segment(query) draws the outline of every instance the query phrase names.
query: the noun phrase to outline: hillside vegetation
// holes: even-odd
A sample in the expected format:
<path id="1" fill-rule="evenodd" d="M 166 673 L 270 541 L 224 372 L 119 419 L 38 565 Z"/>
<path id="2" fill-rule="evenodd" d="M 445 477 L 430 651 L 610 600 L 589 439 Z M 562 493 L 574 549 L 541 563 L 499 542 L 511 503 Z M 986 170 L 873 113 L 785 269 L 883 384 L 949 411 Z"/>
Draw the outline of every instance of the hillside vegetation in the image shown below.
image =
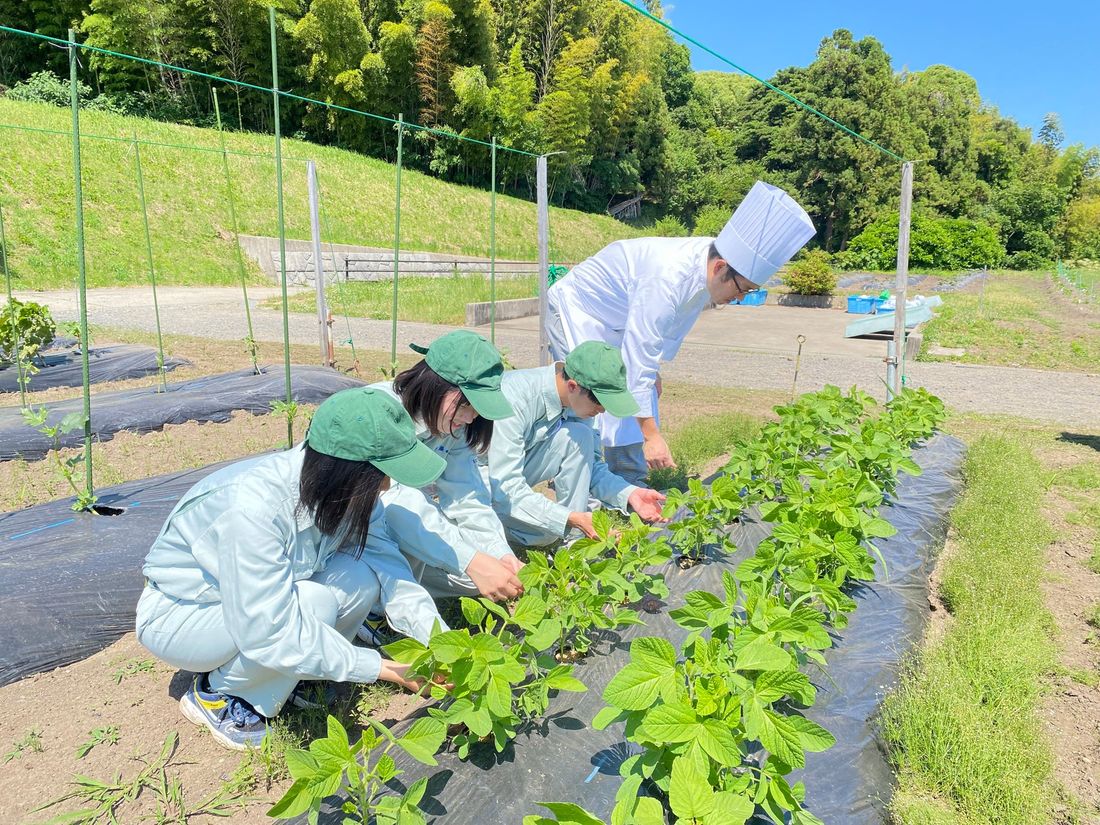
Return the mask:
<path id="1" fill-rule="evenodd" d="M 89 286 L 116 286 L 148 283 L 148 267 L 132 145 L 128 140 L 136 133 L 141 141 L 202 147 L 212 151 L 141 145 L 141 160 L 158 283 L 182 285 L 235 284 L 238 273 L 218 131 L 90 110 L 81 118 L 83 187 Z M 63 288 L 75 282 L 74 210 L 71 141 L 69 134 L 49 134 L 9 126 L 68 132 L 71 116 L 66 109 L 0 98 L 0 205 L 4 212 L 14 287 L 25 289 Z M 394 238 L 395 166 L 348 151 L 285 138 L 283 146 L 286 231 L 288 238 L 310 238 L 305 160 L 316 161 L 323 197 L 324 241 L 390 247 Z M 488 256 L 490 194 L 486 191 L 447 182 L 407 169 L 402 174 L 402 249 Z M 228 150 L 259 156 L 228 155 L 241 234 L 277 235 L 274 147 L 270 135 L 226 132 Z M 550 216 L 552 261 L 578 261 L 615 239 L 637 234 L 635 230 L 607 216 L 553 208 Z M 498 258 L 533 260 L 537 257 L 536 209 L 534 202 L 498 195 L 496 225 Z M 250 279 L 261 280 L 260 270 L 250 263 Z M 90 134 L 125 139 L 115 142 L 91 138 Z"/>

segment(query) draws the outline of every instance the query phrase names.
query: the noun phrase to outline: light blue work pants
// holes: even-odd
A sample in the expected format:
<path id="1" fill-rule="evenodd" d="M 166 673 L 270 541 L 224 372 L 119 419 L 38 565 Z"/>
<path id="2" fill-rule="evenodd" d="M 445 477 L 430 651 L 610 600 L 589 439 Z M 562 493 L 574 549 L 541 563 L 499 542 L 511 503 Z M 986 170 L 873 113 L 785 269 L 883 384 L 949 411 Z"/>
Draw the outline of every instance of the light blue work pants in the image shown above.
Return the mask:
<path id="1" fill-rule="evenodd" d="M 243 699 L 266 717 L 276 716 L 302 676 L 268 669 L 242 656 L 225 625 L 221 603 L 201 603 L 173 598 L 147 586 L 139 601 L 137 609 L 137 633 L 139 641 L 159 659 L 174 667 L 197 673 L 208 673 L 211 690 Z M 300 607 L 334 628 L 350 641 L 368 614 L 379 603 L 380 587 L 377 577 L 366 562 L 344 552 L 337 552 L 329 560 L 325 568 L 309 579 L 294 583 Z"/>

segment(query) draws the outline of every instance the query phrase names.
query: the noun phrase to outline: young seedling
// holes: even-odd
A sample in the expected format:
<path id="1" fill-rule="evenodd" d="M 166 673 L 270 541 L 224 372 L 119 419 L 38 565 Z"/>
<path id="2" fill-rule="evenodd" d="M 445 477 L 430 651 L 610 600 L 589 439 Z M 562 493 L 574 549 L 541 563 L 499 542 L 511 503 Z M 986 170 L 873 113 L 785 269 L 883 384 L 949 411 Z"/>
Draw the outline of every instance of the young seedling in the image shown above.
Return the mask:
<path id="1" fill-rule="evenodd" d="M 453 742 L 462 759 L 478 741 L 492 741 L 497 752 L 501 752 L 522 725 L 544 716 L 553 690 L 584 692 L 585 686 L 572 676 L 572 666 L 558 664 L 542 652 L 560 636 L 561 618 L 550 613 L 546 601 L 536 592 L 529 592 L 516 601 L 511 614 L 490 600 L 461 599 L 461 608 L 466 621 L 474 628 L 436 632 L 427 646 L 408 638 L 385 647 L 388 656 L 410 665 L 408 674 L 431 681 L 431 697 L 442 703 L 427 712 L 454 731 Z"/>
<path id="2" fill-rule="evenodd" d="M 72 431 L 84 428 L 85 420 L 83 412 L 72 412 L 67 414 L 55 425 L 51 425 L 48 421 L 49 410 L 43 406 L 36 408 L 24 408 L 21 413 L 25 423 L 36 429 L 52 441 L 50 454 L 55 464 L 56 470 L 67 483 L 75 495 L 75 500 L 71 509 L 78 512 L 90 510 L 98 500 L 90 491 L 77 484 L 79 469 L 84 463 L 86 458 L 84 450 L 66 459 L 61 458 L 61 437 Z"/>
<path id="3" fill-rule="evenodd" d="M 404 736 L 396 738 L 384 725 L 372 720 L 354 746 L 350 743 L 346 730 L 335 717 L 328 716 L 328 736 L 312 741 L 308 750 L 293 749 L 286 752 L 287 764 L 295 783 L 268 812 L 269 817 L 287 819 L 306 814 L 311 825 L 316 825 L 322 801 L 346 784 L 348 799 L 343 805 L 344 825 L 376 823 L 380 825 L 416 825 L 427 822 L 419 806 L 427 785 L 427 778 L 418 779 L 402 796 L 383 795 L 384 785 L 402 774 L 390 753 L 395 745 L 425 765 L 437 765 L 434 755 L 445 740 L 446 730 L 444 723 L 432 718 L 423 718 L 416 721 Z"/>

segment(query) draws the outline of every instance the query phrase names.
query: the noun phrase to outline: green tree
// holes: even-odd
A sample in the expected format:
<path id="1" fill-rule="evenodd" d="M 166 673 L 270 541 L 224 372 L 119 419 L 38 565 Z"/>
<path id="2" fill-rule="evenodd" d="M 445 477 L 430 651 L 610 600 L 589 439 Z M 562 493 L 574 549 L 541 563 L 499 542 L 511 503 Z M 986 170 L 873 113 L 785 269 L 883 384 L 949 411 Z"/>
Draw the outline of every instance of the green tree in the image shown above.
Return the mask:
<path id="1" fill-rule="evenodd" d="M 455 15 L 446 3 L 431 0 L 424 7 L 424 18 L 419 30 L 417 40 L 417 57 L 415 77 L 421 100 L 419 119 L 422 124 L 431 126 L 441 123 L 450 106 L 450 81 L 454 67 L 450 53 L 450 29 Z"/>
<path id="2" fill-rule="evenodd" d="M 368 99 L 362 64 L 371 44 L 357 0 L 312 0 L 308 11 L 293 28 L 293 36 L 309 60 L 304 75 L 313 86 L 314 96 L 323 101 L 350 108 L 361 108 Z M 334 132 L 337 144 L 349 146 L 362 145 L 365 134 L 365 123 L 363 117 L 339 113 L 331 109 L 313 108 L 307 115 L 307 122 L 316 133 Z"/>

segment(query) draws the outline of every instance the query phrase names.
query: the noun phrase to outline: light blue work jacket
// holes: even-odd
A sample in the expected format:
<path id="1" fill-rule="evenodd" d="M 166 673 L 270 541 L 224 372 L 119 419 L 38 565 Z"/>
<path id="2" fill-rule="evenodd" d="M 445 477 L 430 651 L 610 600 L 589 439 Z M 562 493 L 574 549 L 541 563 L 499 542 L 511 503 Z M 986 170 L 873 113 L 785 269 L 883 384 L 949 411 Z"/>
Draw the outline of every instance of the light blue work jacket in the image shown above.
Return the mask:
<path id="1" fill-rule="evenodd" d="M 434 436 L 423 422 L 413 419 L 418 439 L 446 460 L 446 468 L 433 485 L 420 490 L 395 483 L 381 497 L 386 508 L 401 508 L 415 515 L 415 519 L 401 518 L 401 535 L 395 537 L 404 552 L 430 565 L 458 574 L 464 573 L 477 551 L 499 558 L 512 553 L 499 518 L 492 508 L 489 490 L 478 468 L 477 455 L 467 444 L 465 426 L 451 435 Z M 379 382 L 371 387 L 387 392 L 400 402 L 391 382 Z M 428 497 L 434 492 L 438 497 L 438 506 Z"/>
<path id="2" fill-rule="evenodd" d="M 312 578 L 343 545 L 340 538 L 323 535 L 307 513 L 296 514 L 304 445 L 289 450 L 238 462 L 214 472 L 190 489 L 174 508 L 148 554 L 142 570 L 151 586 L 174 599 L 202 603 L 221 603 L 228 632 L 243 656 L 273 670 L 296 673 L 305 678 L 360 682 L 374 680 L 381 662 L 378 651 L 354 646 L 338 632 L 299 607 L 293 583 Z M 379 579 L 382 605 L 393 628 L 426 643 L 438 614 L 432 598 L 416 581 L 406 561 L 387 531 L 381 501 L 375 505 L 362 558 Z"/>

